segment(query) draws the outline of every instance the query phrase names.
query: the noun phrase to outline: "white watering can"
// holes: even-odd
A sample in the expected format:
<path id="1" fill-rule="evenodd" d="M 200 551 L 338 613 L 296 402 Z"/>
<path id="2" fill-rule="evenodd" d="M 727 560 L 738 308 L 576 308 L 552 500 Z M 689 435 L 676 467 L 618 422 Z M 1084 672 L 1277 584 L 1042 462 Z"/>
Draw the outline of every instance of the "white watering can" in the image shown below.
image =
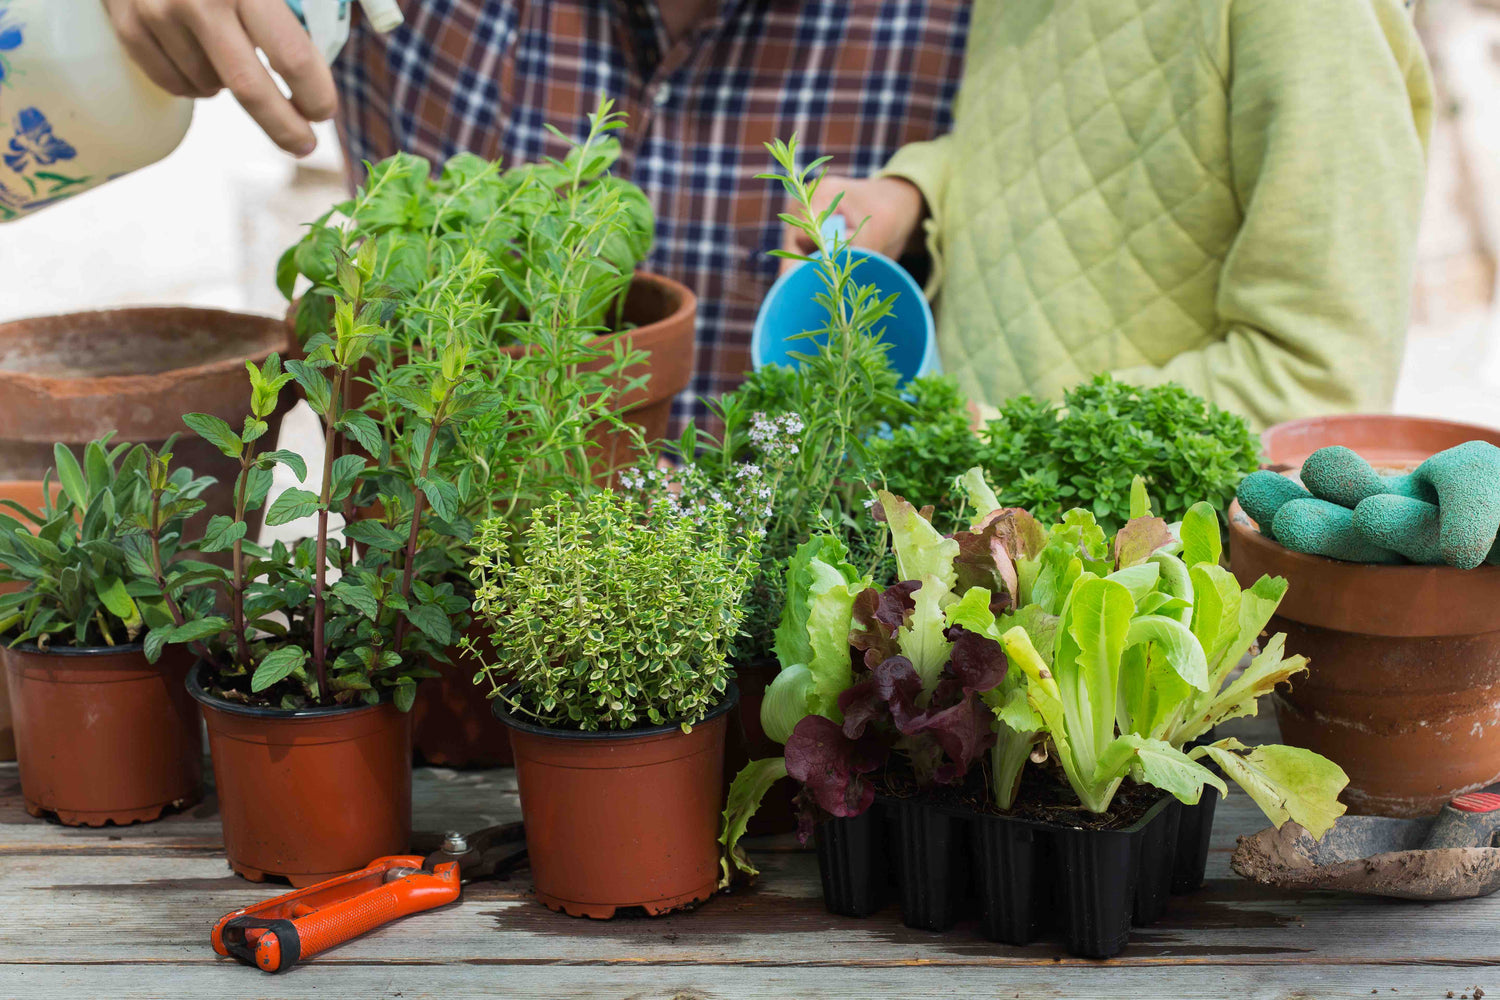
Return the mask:
<path id="1" fill-rule="evenodd" d="M 0 222 L 10 221 L 162 159 L 177 147 L 190 125 L 194 102 L 161 91 L 132 61 L 116 37 L 100 0 L 0 0 Z M 327 61 L 332 62 L 347 37 L 350 0 L 286 0 L 306 26 Z M 387 32 L 402 22 L 395 0 L 360 0 L 374 29 Z"/>

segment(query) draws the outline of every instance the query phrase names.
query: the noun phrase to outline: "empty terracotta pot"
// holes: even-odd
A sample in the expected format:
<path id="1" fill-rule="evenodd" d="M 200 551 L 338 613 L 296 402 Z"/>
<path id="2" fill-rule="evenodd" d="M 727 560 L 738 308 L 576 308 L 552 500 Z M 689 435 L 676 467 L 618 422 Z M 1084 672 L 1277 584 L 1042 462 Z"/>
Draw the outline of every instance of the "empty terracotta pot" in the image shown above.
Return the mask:
<path id="1" fill-rule="evenodd" d="M 1284 740 L 1320 752 L 1341 765 L 1351 778 L 1343 797 L 1353 812 L 1406 816 L 1433 814 L 1454 795 L 1500 779 L 1500 566 L 1464 571 L 1442 566 L 1384 566 L 1355 564 L 1292 552 L 1261 535 L 1238 505 L 1233 505 L 1229 525 L 1231 567 L 1243 587 L 1265 574 L 1287 578 L 1290 587 L 1268 629 L 1287 633 L 1287 651 L 1309 657 L 1310 670 L 1273 696 Z M 1476 438 L 1500 444 L 1500 432 L 1482 427 L 1411 417 L 1354 415 L 1301 421 L 1271 428 L 1262 437 L 1271 464 L 1295 469 L 1309 453 L 1327 444 L 1346 444 L 1380 467 L 1409 468 L 1438 451 Z"/>
<path id="2" fill-rule="evenodd" d="M 139 643 L 130 646 L 87 648 L 56 647 L 43 652 L 33 645 L 0 648 L 12 702 L 23 795 L 28 812 L 37 817 L 50 812 L 63 824 L 96 826 L 154 820 L 166 809 L 195 803 L 201 794 L 201 747 L 197 714 L 183 684 L 192 660 L 178 647 L 169 647 L 157 664 L 148 664 Z"/>
<path id="3" fill-rule="evenodd" d="M 116 441 L 160 445 L 170 434 L 182 435 L 173 451 L 177 462 L 219 480 L 204 496 L 209 507 L 204 515 L 230 512 L 237 464 L 189 430 L 180 419 L 185 412 L 211 412 L 239 429 L 250 409 L 250 389 L 244 361 L 261 362 L 271 351 L 285 352 L 290 345 L 284 325 L 275 318 L 204 308 L 162 307 L 80 312 L 0 323 L 0 479 L 39 479 L 53 463 L 53 442 L 80 446 L 113 430 Z M 285 391 L 283 401 L 290 407 L 294 394 Z"/>
<path id="4" fill-rule="evenodd" d="M 207 725 L 228 864 L 235 872 L 256 883 L 270 876 L 284 878 L 298 887 L 361 868 L 377 857 L 407 853 L 411 834 L 411 744 L 409 716 L 387 703 L 372 707 L 311 709 L 288 711 L 235 704 L 205 692 L 200 680 L 204 667 L 200 661 L 188 676 L 187 689 L 198 702 Z"/>
<path id="5" fill-rule="evenodd" d="M 710 898 L 719 875 L 718 825 L 723 801 L 723 764 L 726 721 L 739 696 L 731 683 L 724 700 L 686 734 L 677 726 L 644 728 L 623 732 L 579 732 L 543 728 L 514 713 L 498 698 L 493 703 L 496 716 L 510 728 L 532 874 L 538 899 L 551 909 L 606 920 L 622 908 L 640 908 L 652 916 Z"/>
<path id="6" fill-rule="evenodd" d="M 414 746 L 421 759 L 432 764 L 455 768 L 512 766 L 514 762 L 508 728 L 495 719 L 487 693 L 491 690 L 489 683 L 475 685 L 472 677 L 481 666 L 456 646 L 449 650 L 450 665 L 432 661 L 428 664 L 440 673 L 439 677 L 426 679 L 420 684 L 411 710 Z M 484 628 L 478 624 L 471 626 L 467 634 L 477 640 L 483 638 Z"/>

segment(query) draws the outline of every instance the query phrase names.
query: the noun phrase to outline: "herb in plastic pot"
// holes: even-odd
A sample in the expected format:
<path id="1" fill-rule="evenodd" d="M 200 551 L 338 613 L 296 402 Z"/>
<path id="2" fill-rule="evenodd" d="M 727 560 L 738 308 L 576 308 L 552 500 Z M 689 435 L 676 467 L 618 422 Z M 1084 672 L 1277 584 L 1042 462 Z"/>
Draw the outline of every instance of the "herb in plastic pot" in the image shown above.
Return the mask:
<path id="1" fill-rule="evenodd" d="M 189 643 L 209 665 L 205 687 L 230 701 L 291 709 L 338 704 L 374 704 L 389 696 L 402 711 L 410 708 L 428 656 L 443 657 L 467 618 L 468 602 L 452 590 L 453 564 L 443 547 L 421 545 L 423 539 L 453 532 L 460 487 L 437 474 L 438 459 L 454 442 L 453 428 L 494 406 L 495 396 L 474 371 L 461 329 L 434 317 L 430 351 L 375 376 L 390 407 L 374 415 L 348 405 L 346 389 L 372 345 L 390 335 L 383 323 L 394 291 L 375 283 L 376 244 L 368 241 L 336 250 L 337 304 L 330 333 L 310 338 L 305 359 L 282 363 L 274 353 L 260 368 L 249 366 L 253 412 L 239 431 L 211 414 L 188 414 L 184 422 L 242 465 L 235 487 L 235 514 L 212 517 L 197 550 L 233 552 L 229 569 L 204 563 L 169 582 L 152 562 L 174 625 L 148 634 L 145 653 L 154 660 L 164 643 Z M 326 461 L 315 489 L 289 488 L 265 510 L 268 526 L 315 515 L 315 535 L 296 542 L 262 546 L 246 539 L 250 514 L 264 505 L 275 464 L 285 465 L 301 482 L 308 473 L 301 455 L 258 448 L 281 390 L 295 378 L 323 425 Z M 156 513 L 173 509 L 180 491 L 163 476 L 152 480 L 152 515 L 145 527 L 154 554 L 170 527 Z M 332 514 L 374 508 L 380 513 L 347 525 L 342 539 L 330 531 Z M 215 588 L 229 616 L 213 614 Z M 351 541 L 363 544 L 358 559 Z M 376 460 L 353 452 L 356 445 Z"/>
<path id="2" fill-rule="evenodd" d="M 54 445 L 54 468 L 44 476 L 42 509 L 33 512 L 12 501 L 0 501 L 9 513 L 0 513 L 0 581 L 23 584 L 22 589 L 0 596 L 0 631 L 12 645 L 32 642 L 44 650 L 52 645 L 95 647 L 123 645 L 139 641 L 144 631 L 171 626 L 172 622 L 152 567 L 152 555 L 143 526 L 150 517 L 160 521 L 162 541 L 156 554 L 166 576 L 175 578 L 185 567 L 179 553 L 184 522 L 204 507 L 199 495 L 215 481 L 182 468 L 166 474 L 171 440 L 160 455 L 144 445 L 115 444 L 107 437 L 88 443 L 82 464 L 64 444 Z M 175 499 L 165 508 L 153 509 L 153 483 L 165 476 Z"/>
<path id="3" fill-rule="evenodd" d="M 730 682 L 729 650 L 744 618 L 743 594 L 754 572 L 769 490 L 759 469 L 745 465 L 736 498 L 686 495 L 662 489 L 648 506 L 630 497 L 604 491 L 582 499 L 557 494 L 519 533 L 500 518 L 481 524 L 473 563 L 474 609 L 486 624 L 488 646 L 465 639 L 464 646 L 483 666 L 495 693 L 516 712 L 549 727 L 590 731 L 676 724 L 687 731 L 721 701 Z"/>

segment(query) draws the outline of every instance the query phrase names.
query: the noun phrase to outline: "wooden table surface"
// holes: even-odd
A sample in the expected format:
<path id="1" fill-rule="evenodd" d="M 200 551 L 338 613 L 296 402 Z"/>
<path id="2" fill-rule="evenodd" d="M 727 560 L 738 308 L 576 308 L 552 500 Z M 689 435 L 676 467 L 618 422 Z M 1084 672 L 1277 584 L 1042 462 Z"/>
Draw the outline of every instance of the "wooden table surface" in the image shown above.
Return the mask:
<path id="1" fill-rule="evenodd" d="M 717 897 L 692 913 L 599 922 L 554 914 L 530 898 L 528 877 L 467 886 L 459 903 L 397 922 L 275 977 L 213 954 L 207 934 L 217 916 L 278 891 L 246 882 L 225 867 L 215 799 L 155 823 L 121 828 L 73 829 L 31 818 L 23 808 L 16 765 L 5 764 L 0 776 L 0 997 L 434 997 L 771 998 L 978 997 L 1195 998 L 1474 997 L 1474 986 L 1500 996 L 1500 897 L 1429 905 L 1326 894 L 1286 895 L 1242 881 L 1227 866 L 1235 837 L 1266 825 L 1258 810 L 1238 791 L 1219 806 L 1206 886 L 1194 895 L 1175 898 L 1160 923 L 1135 932 L 1124 954 L 1105 964 L 1070 958 L 1055 943 L 1013 948 L 984 941 L 969 924 L 942 935 L 905 928 L 893 907 L 863 921 L 832 916 L 822 906 L 815 859 L 788 838 L 750 843 L 764 871 L 757 887 Z M 418 768 L 414 784 L 414 816 L 420 830 L 471 830 L 520 816 L 513 772 Z"/>

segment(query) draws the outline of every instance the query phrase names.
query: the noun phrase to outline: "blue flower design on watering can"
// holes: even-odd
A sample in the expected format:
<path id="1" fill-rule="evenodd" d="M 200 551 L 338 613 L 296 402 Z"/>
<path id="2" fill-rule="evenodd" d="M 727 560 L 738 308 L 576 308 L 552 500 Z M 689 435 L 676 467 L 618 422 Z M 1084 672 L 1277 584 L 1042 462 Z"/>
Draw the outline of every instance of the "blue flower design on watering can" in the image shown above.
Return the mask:
<path id="1" fill-rule="evenodd" d="M 5 57 L 5 53 L 13 51 L 21 45 L 23 39 L 21 26 L 14 23 L 7 25 L 6 18 L 8 11 L 8 5 L 0 1 L 0 83 L 5 80 L 9 70 L 9 65 Z"/>
<path id="2" fill-rule="evenodd" d="M 57 161 L 73 159 L 77 155 L 75 149 L 67 142 L 53 134 L 50 123 L 39 109 L 32 107 L 20 110 L 15 123 L 16 133 L 9 143 L 10 152 L 6 153 L 3 158 L 6 165 L 17 173 L 24 171 L 30 163 L 39 166 L 49 165 Z"/>

